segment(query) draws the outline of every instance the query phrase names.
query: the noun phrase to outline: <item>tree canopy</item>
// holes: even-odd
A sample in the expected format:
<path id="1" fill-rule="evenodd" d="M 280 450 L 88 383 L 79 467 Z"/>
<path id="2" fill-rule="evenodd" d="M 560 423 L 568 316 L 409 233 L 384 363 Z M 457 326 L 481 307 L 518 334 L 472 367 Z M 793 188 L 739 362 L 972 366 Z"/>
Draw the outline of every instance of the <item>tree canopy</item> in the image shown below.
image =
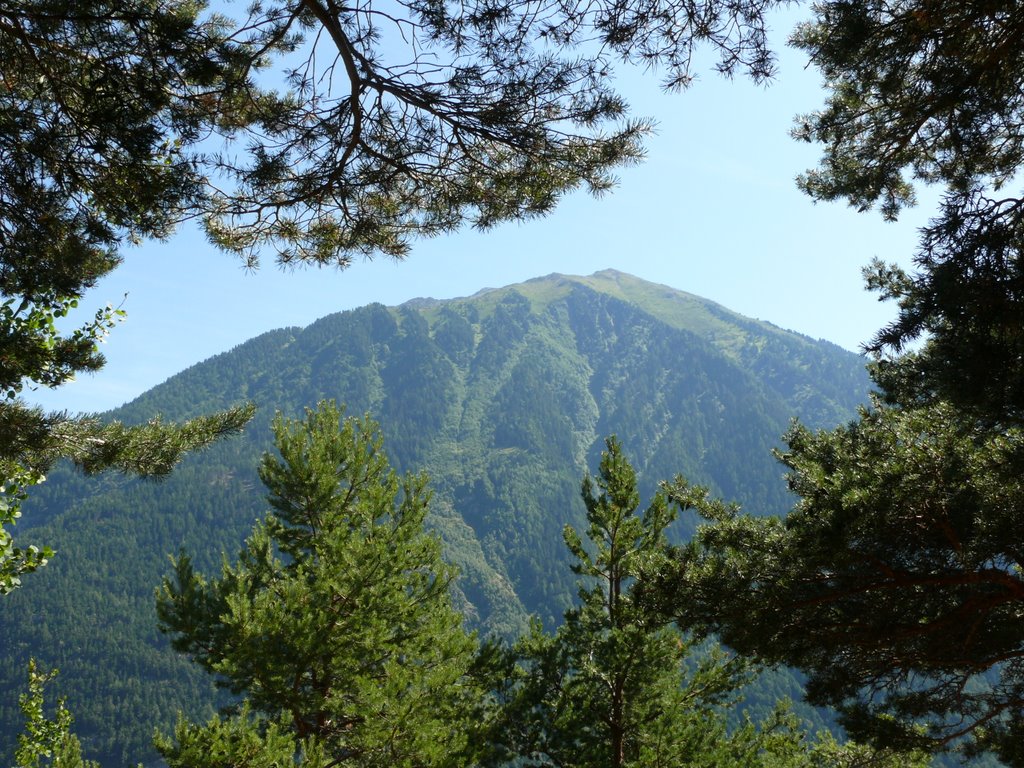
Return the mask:
<path id="1" fill-rule="evenodd" d="M 119 308 L 104 307 L 80 327 L 67 332 L 65 319 L 90 287 L 119 264 L 119 246 L 142 238 L 166 236 L 201 197 L 200 174 L 182 147 L 199 138 L 208 115 L 188 107 L 198 93 L 226 92 L 237 63 L 217 21 L 200 22 L 198 4 L 186 3 L 90 1 L 71 4 L 46 1 L 0 4 L 0 297 L 0 457 L 0 594 L 17 586 L 21 575 L 45 563 L 48 549 L 16 548 L 7 527 L 16 519 L 27 488 L 41 481 L 55 460 L 68 457 L 88 472 L 111 468 L 151 476 L 165 475 L 184 452 L 239 429 L 252 413 L 244 407 L 181 425 L 154 423 L 134 428 L 30 408 L 19 397 L 25 387 L 55 387 L 104 364 L 98 345 L 123 313 Z"/>
<path id="2" fill-rule="evenodd" d="M 1024 103 L 1021 86 L 1024 75 L 1024 17 L 1018 3 L 1007 0 L 993 2 L 844 0 L 815 4 L 815 18 L 799 27 L 792 39 L 822 71 L 829 95 L 825 108 L 800 119 L 795 136 L 824 145 L 823 161 L 799 180 L 814 199 L 844 199 L 861 210 L 877 206 L 885 217 L 894 219 L 905 206 L 915 203 L 915 185 L 926 184 L 944 194 L 939 211 L 922 231 L 913 274 L 877 260 L 867 271 L 870 286 L 899 303 L 898 319 L 879 332 L 868 348 L 876 352 L 902 352 L 917 339 L 924 342 L 911 358 L 883 364 L 879 380 L 891 394 L 904 400 L 947 398 L 983 418 L 1020 424 L 1024 375 L 1021 331 L 1024 315 L 1020 254 L 1024 225 L 1018 170 L 1024 157 Z"/>
<path id="3" fill-rule="evenodd" d="M 631 0 L 550 4 L 533 0 L 451 2 L 404 0 L 386 5 L 368 0 L 342 6 L 333 0 L 261 3 L 240 26 L 233 39 L 253 52 L 294 51 L 294 56 L 282 60 L 288 87 L 279 94 L 265 90 L 239 104 L 235 119 L 218 126 L 226 136 L 246 140 L 247 151 L 206 157 L 220 184 L 210 189 L 207 228 L 217 245 L 254 256 L 265 243 L 275 246 L 281 259 L 344 263 L 355 253 L 404 254 L 412 237 L 450 231 L 466 222 L 482 227 L 549 212 L 561 195 L 582 185 L 597 193 L 610 187 L 612 169 L 640 158 L 649 122 L 629 118 L 626 102 L 607 85 L 615 59 L 664 68 L 667 86 L 680 87 L 688 83 L 693 52 L 700 43 L 717 50 L 722 72 L 746 71 L 759 80 L 772 72 L 772 58 L 766 46 L 763 14 L 780 0 L 638 2 Z"/>
<path id="4" fill-rule="evenodd" d="M 208 581 L 194 571 L 187 555 L 179 557 L 173 578 L 166 579 L 157 599 L 160 628 L 171 636 L 173 647 L 191 657 L 245 703 L 241 713 L 202 725 L 179 724 L 174 742 L 166 738 L 157 745 L 171 766 L 221 765 L 225 752 L 235 764 L 247 764 L 253 751 L 289 765 L 298 751 L 308 765 L 407 766 L 449 765 L 463 749 L 474 688 L 466 682 L 476 643 L 462 627 L 462 616 L 452 607 L 449 588 L 455 572 L 441 560 L 440 541 L 423 529 L 430 496 L 424 476 L 399 478 L 389 465 L 373 422 L 340 419 L 339 409 L 323 402 L 301 420 L 276 419 L 274 431 L 280 458 L 267 454 L 259 467 L 273 512 L 257 525 L 234 566 L 226 563 L 220 578 Z"/>
<path id="5" fill-rule="evenodd" d="M 1017 429 L 1001 434 L 965 429 L 948 405 L 906 410 L 879 406 L 844 428 L 814 433 L 796 425 L 787 436 L 788 449 L 780 457 L 789 469 L 789 486 L 800 499 L 785 520 L 747 516 L 678 481 L 672 489 L 673 498 L 712 519 L 679 554 L 678 568 L 671 572 L 672 614 L 680 621 L 717 633 L 728 646 L 766 661 L 797 666 L 808 674 L 807 696 L 813 704 L 838 706 L 852 736 L 882 744 L 936 748 L 956 746 L 970 735 L 972 750 L 993 749 L 1010 765 L 1022 765 L 1021 711 L 1024 707 L 1024 636 L 1020 608 L 1024 593 L 1020 507 L 1024 504 L 1018 467 L 1022 436 Z"/>
<path id="6" fill-rule="evenodd" d="M 584 183 L 596 191 L 607 187 L 612 169 L 639 156 L 646 122 L 627 119 L 625 102 L 607 86 L 614 59 L 663 68 L 666 87 L 683 87 L 690 79 L 693 52 L 704 43 L 719 53 L 718 70 L 766 78 L 774 66 L 765 38 L 765 12 L 786 0 L 563 3 L 555 6 L 534 0 L 458 3 L 410 0 L 385 5 L 369 0 L 343 6 L 328 0 L 254 3 L 235 19 L 211 12 L 200 2 L 87 0 L 72 7 L 49 0 L 0 7 L 0 51 L 4 52 L 1 140 L 8 161 L 1 179 L 6 246 L 25 255 L 49 242 L 49 269 L 21 270 L 22 282 L 41 276 L 66 296 L 110 267 L 113 247 L 126 238 L 164 235 L 184 217 L 201 217 L 214 243 L 257 260 L 263 245 L 275 247 L 281 259 L 345 264 L 354 253 L 404 253 L 410 236 L 447 231 L 467 220 L 482 225 L 547 212 L 562 193 Z"/>

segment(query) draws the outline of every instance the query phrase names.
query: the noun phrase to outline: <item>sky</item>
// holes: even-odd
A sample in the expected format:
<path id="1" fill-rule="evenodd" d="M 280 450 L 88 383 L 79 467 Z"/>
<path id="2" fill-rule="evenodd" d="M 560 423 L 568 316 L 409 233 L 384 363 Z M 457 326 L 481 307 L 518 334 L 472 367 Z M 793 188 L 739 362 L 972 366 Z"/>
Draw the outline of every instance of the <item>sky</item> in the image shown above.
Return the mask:
<path id="1" fill-rule="evenodd" d="M 895 315 L 895 308 L 864 291 L 860 269 L 874 257 L 909 266 L 919 229 L 935 206 L 924 204 L 888 224 L 876 212 L 858 213 L 842 203 L 817 204 L 798 190 L 793 179 L 816 163 L 821 148 L 796 142 L 788 135 L 795 116 L 823 105 L 819 76 L 801 53 L 783 46 L 796 16 L 774 16 L 773 29 L 780 60 L 777 78 L 767 87 L 739 78 L 728 81 L 706 68 L 690 88 L 680 93 L 661 93 L 656 73 L 620 72 L 615 82 L 637 115 L 653 117 L 657 123 L 644 164 L 620 170 L 617 188 L 598 199 L 581 192 L 566 198 L 547 218 L 480 231 L 468 230 L 416 243 L 401 263 L 384 257 L 358 262 L 348 269 L 279 269 L 270 258 L 256 273 L 206 243 L 200 233 L 186 228 L 167 241 L 126 249 L 123 264 L 80 302 L 86 316 L 109 302 L 128 313 L 104 346 L 106 368 L 58 388 L 25 393 L 30 402 L 73 413 L 100 412 L 125 403 L 184 369 L 273 328 L 307 325 L 327 314 L 376 302 L 391 306 L 419 297 L 455 298 L 553 273 L 587 275 L 609 267 L 716 301 L 733 311 L 855 350 Z"/>

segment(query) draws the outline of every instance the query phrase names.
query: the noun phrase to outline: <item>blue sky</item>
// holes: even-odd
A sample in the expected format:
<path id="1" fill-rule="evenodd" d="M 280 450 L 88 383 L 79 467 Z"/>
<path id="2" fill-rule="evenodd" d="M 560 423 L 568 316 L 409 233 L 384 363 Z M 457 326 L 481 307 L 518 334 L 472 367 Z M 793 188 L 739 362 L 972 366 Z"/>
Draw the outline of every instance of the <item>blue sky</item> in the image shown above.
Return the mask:
<path id="1" fill-rule="evenodd" d="M 52 391 L 36 391 L 27 398 L 46 407 L 77 412 L 98 412 L 124 403 L 187 367 L 273 328 L 306 325 L 329 313 L 377 302 L 391 306 L 416 297 L 451 298 L 552 273 L 587 274 L 610 267 L 712 299 L 738 312 L 855 350 L 895 313 L 862 288 L 861 267 L 874 257 L 907 264 L 931 205 L 920 205 L 894 224 L 883 222 L 877 213 L 858 213 L 841 204 L 815 204 L 795 188 L 794 176 L 814 164 L 820 149 L 793 141 L 787 134 L 796 114 L 811 111 L 823 102 L 818 75 L 800 53 L 781 46 L 795 19 L 789 14 L 774 22 L 781 58 L 778 78 L 768 87 L 723 79 L 708 70 L 684 93 L 662 94 L 656 74 L 620 73 L 617 82 L 638 115 L 653 116 L 659 125 L 643 165 L 621 170 L 619 186 L 599 199 L 580 193 L 566 199 L 547 219 L 503 226 L 483 233 L 470 230 L 416 244 L 405 262 L 379 259 L 357 263 L 348 270 L 306 269 L 284 272 L 269 261 L 256 273 L 208 245 L 198 233 L 186 229 L 165 243 L 150 243 L 125 251 L 125 263 L 81 302 L 88 315 L 105 303 L 122 304 L 128 316 L 106 343 L 107 368 Z"/>

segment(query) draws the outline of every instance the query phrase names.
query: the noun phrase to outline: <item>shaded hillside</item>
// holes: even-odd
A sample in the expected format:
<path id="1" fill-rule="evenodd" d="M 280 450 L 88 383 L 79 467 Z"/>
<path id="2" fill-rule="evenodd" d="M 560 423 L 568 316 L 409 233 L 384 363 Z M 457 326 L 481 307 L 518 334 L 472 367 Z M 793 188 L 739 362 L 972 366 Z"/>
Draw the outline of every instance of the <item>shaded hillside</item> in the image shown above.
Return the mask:
<path id="1" fill-rule="evenodd" d="M 325 397 L 345 403 L 352 414 L 369 413 L 382 424 L 389 456 L 402 470 L 427 471 L 435 489 L 431 522 L 460 568 L 459 599 L 471 621 L 487 632 L 516 635 L 531 612 L 553 623 L 575 591 L 560 530 L 584 519 L 578 486 L 587 467 L 595 467 L 604 435 L 618 434 L 648 495 L 658 481 L 682 473 L 757 512 L 783 513 L 790 503 L 771 451 L 793 415 L 815 426 L 847 420 L 868 389 L 862 359 L 839 348 L 736 315 L 711 302 L 608 270 L 586 278 L 551 276 L 449 302 L 421 300 L 393 309 L 375 305 L 326 317 L 306 328 L 273 331 L 182 372 L 112 415 L 133 422 L 159 413 L 174 420 L 251 399 L 261 408 L 245 435 L 190 459 L 161 485 L 107 476 L 96 481 L 57 471 L 32 501 L 18 536 L 54 544 L 59 556 L 5 602 L 0 639 L 0 734 L 13 733 L 17 698 L 29 654 L 62 670 L 58 688 L 68 697 L 87 750 L 113 765 L 145 760 L 153 722 L 168 726 L 179 708 L 198 715 L 214 699 L 207 680 L 171 654 L 155 629 L 152 591 L 168 568 L 167 555 L 183 545 L 204 569 L 216 568 L 223 550 L 233 554 L 265 506 L 254 468 L 260 452 L 270 447 L 268 424 L 276 409 L 291 415 Z M 692 521 L 683 521 L 675 535 L 685 536 Z"/>

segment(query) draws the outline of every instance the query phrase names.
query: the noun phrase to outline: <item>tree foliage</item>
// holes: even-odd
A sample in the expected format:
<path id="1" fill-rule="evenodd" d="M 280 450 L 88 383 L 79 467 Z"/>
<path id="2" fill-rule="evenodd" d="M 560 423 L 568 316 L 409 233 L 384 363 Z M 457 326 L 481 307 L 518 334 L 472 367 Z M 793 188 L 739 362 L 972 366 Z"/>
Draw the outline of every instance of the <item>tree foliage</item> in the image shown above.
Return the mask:
<path id="1" fill-rule="evenodd" d="M 96 370 L 103 362 L 96 345 L 123 313 L 107 306 L 79 329 L 64 335 L 54 323 L 75 308 L 85 292 L 119 263 L 118 248 L 129 241 L 166 236 L 200 197 L 200 176 L 193 160 L 182 151 L 183 144 L 199 137 L 203 117 L 188 105 L 199 91 L 217 91 L 232 71 L 228 45 L 215 22 L 201 22 L 199 4 L 181 2 L 86 0 L 73 6 L 48 0 L 0 4 L 0 158 L 0 328 L 0 386 L 9 401 L 17 397 L 25 383 L 53 387 L 68 381 L 76 372 Z M 29 417 L 17 403 L 7 403 L 7 420 Z"/>
<path id="2" fill-rule="evenodd" d="M 871 757 L 874 765 L 912 766 L 921 762 L 920 755 L 881 753 L 855 746 L 841 747 L 829 738 L 812 747 L 782 702 L 763 723 L 727 711 L 742 704 L 744 686 L 755 678 L 751 662 L 708 644 L 698 649 L 686 635 L 637 597 L 644 595 L 644 583 L 663 568 L 669 550 L 664 532 L 676 515 L 667 493 L 658 492 L 643 514 L 638 514 L 639 500 L 635 474 L 615 438 L 608 439 L 597 479 L 585 478 L 582 489 L 588 524 L 585 541 L 572 527 L 565 528 L 565 541 L 574 559 L 573 571 L 580 576 L 579 606 L 566 612 L 564 624 L 551 636 L 537 622 L 507 655 L 498 654 L 494 686 L 499 706 L 484 729 L 481 744 L 483 765 L 522 765 L 548 768 L 694 766 L 797 766 L 857 764 L 854 756 Z"/>
<path id="3" fill-rule="evenodd" d="M 720 53 L 719 70 L 728 73 L 743 69 L 759 80 L 771 73 L 772 59 L 766 47 L 763 13 L 778 0 L 746 0 L 740 3 L 618 0 L 554 5 L 533 0 L 451 2 L 408 0 L 386 5 L 368 0 L 345 6 L 330 0 L 304 0 L 255 5 L 234 38 L 252 51 L 297 50 L 295 58 L 286 60 L 287 88 L 280 95 L 265 91 L 241 104 L 236 120 L 221 126 L 225 134 L 247 141 L 247 152 L 210 156 L 209 161 L 225 185 L 212 190 L 207 230 L 220 246 L 254 255 L 262 244 L 273 244 L 285 261 L 347 262 L 353 252 L 404 254 L 410 237 L 449 231 L 467 221 L 481 227 L 547 213 L 562 194 L 583 184 L 598 193 L 611 183 L 610 169 L 638 159 L 649 123 L 627 119 L 626 102 L 607 85 L 614 58 L 665 68 L 667 85 L 678 88 L 689 81 L 693 50 L 704 42 Z"/>
<path id="4" fill-rule="evenodd" d="M 822 163 L 800 180 L 815 199 L 845 199 L 862 210 L 876 205 L 890 219 L 915 200 L 914 183 L 931 184 L 945 195 L 936 217 L 922 230 L 914 274 L 878 261 L 867 270 L 870 286 L 899 303 L 899 318 L 875 337 L 870 349 L 901 351 L 917 338 L 925 340 L 906 373 L 906 360 L 885 375 L 884 385 L 904 399 L 948 398 L 986 418 L 1019 423 L 1024 389 L 1020 330 L 1024 317 L 1020 255 L 1024 223 L 1018 171 L 1024 156 L 1024 102 L 1020 85 L 1024 76 L 1024 16 L 1018 3 L 1008 0 L 992 2 L 845 0 L 815 5 L 816 18 L 798 29 L 793 39 L 822 71 L 830 95 L 824 109 L 802 118 L 795 135 L 824 145 Z"/>
<path id="5" fill-rule="evenodd" d="M 203 216 L 215 244 L 257 258 L 261 245 L 273 244 L 282 259 L 345 264 L 354 252 L 403 254 L 409 235 L 443 232 L 468 219 L 480 225 L 547 212 L 560 194 L 581 184 L 606 189 L 611 168 L 636 158 L 645 123 L 625 120 L 626 103 L 607 86 L 614 58 L 664 69 L 667 87 L 681 87 L 691 79 L 691 58 L 700 44 L 716 50 L 721 73 L 746 72 L 758 80 L 770 75 L 774 61 L 766 45 L 764 13 L 784 0 L 563 3 L 556 6 L 532 0 L 452 4 L 441 0 L 341 5 L 332 0 L 291 0 L 251 4 L 236 20 L 209 12 L 201 1 L 89 0 L 71 7 L 48 0 L 0 7 L 0 52 L 4 53 L 3 146 L 5 158 L 3 219 L 11 250 L 27 254 L 42 243 L 53 243 L 46 264 L 67 278 L 56 293 L 67 296 L 110 268 L 122 238 L 165 234 L 184 217 Z"/>
<path id="6" fill-rule="evenodd" d="M 300 750 L 309 764 L 386 765 L 443 765 L 462 749 L 473 689 L 465 680 L 475 647 L 448 595 L 454 571 L 441 560 L 439 540 L 423 530 L 429 495 L 424 476 L 400 478 L 389 467 L 374 424 L 350 419 L 339 425 L 339 409 L 324 402 L 300 421 L 276 420 L 275 435 L 280 458 L 266 455 L 259 469 L 273 512 L 257 525 L 235 565 L 225 564 L 220 578 L 210 581 L 195 573 L 187 555 L 179 556 L 174 574 L 159 591 L 157 608 L 161 629 L 170 634 L 175 649 L 187 654 L 246 704 L 243 713 L 202 726 L 181 724 L 175 741 L 165 740 L 158 746 L 171 766 L 218 765 L 214 742 L 235 754 L 265 740 L 288 757 Z"/>
<path id="7" fill-rule="evenodd" d="M 165 423 L 158 417 L 140 426 L 127 426 L 117 421 L 104 422 L 91 416 L 69 417 L 65 413 L 49 414 L 16 401 L 12 404 L 0 404 L 0 519 L 0 594 L 5 594 L 21 585 L 21 576 L 42 566 L 53 553 L 48 546 L 16 547 L 9 527 L 17 521 L 29 489 L 45 480 L 45 473 L 58 459 L 68 459 L 85 472 L 94 473 L 112 469 L 145 477 L 158 478 L 166 476 L 187 452 L 202 448 L 223 437 L 238 432 L 250 419 L 255 409 L 249 404 L 177 424 Z"/>
<path id="8" fill-rule="evenodd" d="M 4 490 L 0 526 L 12 524 L 26 489 L 41 480 L 54 460 L 68 457 L 89 471 L 112 467 L 148 475 L 164 475 L 182 452 L 239 429 L 251 414 L 243 408 L 178 428 L 157 423 L 135 429 L 31 408 L 18 398 L 25 387 L 55 387 L 104 364 L 97 345 L 124 313 L 118 308 L 104 307 L 77 329 L 65 331 L 66 318 L 89 288 L 119 264 L 118 247 L 143 238 L 167 236 L 202 197 L 201 173 L 184 148 L 204 135 L 210 112 L 194 108 L 200 96 L 227 92 L 237 79 L 238 49 L 224 33 L 217 19 L 200 19 L 201 4 L 185 2 L 85 0 L 72 4 L 40 0 L 31 3 L 0 3 L 0 273 L 0 435 L 0 475 Z M 0 593 L 16 587 L 22 574 L 45 562 L 46 550 L 14 548 L 10 532 L 0 527 Z"/>
<path id="9" fill-rule="evenodd" d="M 99 768 L 97 763 L 82 759 L 79 740 L 70 730 L 73 719 L 63 700 L 59 700 L 52 717 L 48 717 L 45 710 L 45 687 L 57 674 L 55 670 L 48 673 L 40 672 L 33 659 L 28 667 L 28 691 L 19 697 L 19 704 L 24 720 L 24 731 L 18 736 L 18 748 L 15 754 L 15 765 L 19 768 L 44 768 L 49 765 L 58 768 Z"/>
<path id="10" fill-rule="evenodd" d="M 739 652 L 799 667 L 809 675 L 807 694 L 813 704 L 838 706 L 852 735 L 880 744 L 938 748 L 956 746 L 970 736 L 969 751 L 994 750 L 1010 765 L 1021 765 L 1021 714 L 1024 709 L 1024 636 L 1020 607 L 1024 597 L 1021 510 L 1024 500 L 1019 471 L 1023 435 L 1016 429 L 998 433 L 965 425 L 949 404 L 903 410 L 878 405 L 844 428 L 816 433 L 796 425 L 787 436 L 788 449 L 780 455 L 789 470 L 788 483 L 800 500 L 785 519 L 752 517 L 708 498 L 704 490 L 677 483 L 672 496 L 714 521 L 680 552 L 677 567 L 662 588 L 675 595 L 671 612 L 681 621 L 703 626 Z"/>

